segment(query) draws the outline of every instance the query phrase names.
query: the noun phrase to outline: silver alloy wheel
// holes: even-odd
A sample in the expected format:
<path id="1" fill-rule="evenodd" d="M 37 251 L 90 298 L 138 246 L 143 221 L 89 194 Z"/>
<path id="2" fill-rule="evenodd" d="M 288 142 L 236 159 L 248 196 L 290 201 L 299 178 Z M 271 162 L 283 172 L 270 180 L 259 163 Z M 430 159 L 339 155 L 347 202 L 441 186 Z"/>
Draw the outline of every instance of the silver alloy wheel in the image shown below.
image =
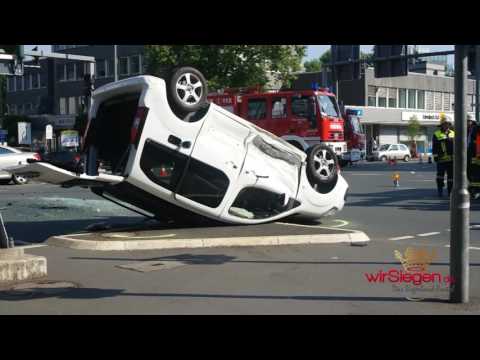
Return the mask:
<path id="1" fill-rule="evenodd" d="M 335 162 L 331 155 L 327 151 L 326 149 L 322 149 L 314 154 L 313 158 L 314 162 L 315 170 L 319 177 L 327 179 L 332 175 L 335 169 Z"/>
<path id="2" fill-rule="evenodd" d="M 27 183 L 28 183 L 28 179 L 25 177 L 18 175 L 14 175 L 14 182 L 19 185 L 23 185 Z"/>
<path id="3" fill-rule="evenodd" d="M 180 101 L 185 104 L 189 106 L 195 105 L 199 103 L 202 97 L 203 93 L 203 86 L 202 82 L 196 74 L 190 73 L 185 73 L 177 79 L 176 88 L 176 94 Z"/>

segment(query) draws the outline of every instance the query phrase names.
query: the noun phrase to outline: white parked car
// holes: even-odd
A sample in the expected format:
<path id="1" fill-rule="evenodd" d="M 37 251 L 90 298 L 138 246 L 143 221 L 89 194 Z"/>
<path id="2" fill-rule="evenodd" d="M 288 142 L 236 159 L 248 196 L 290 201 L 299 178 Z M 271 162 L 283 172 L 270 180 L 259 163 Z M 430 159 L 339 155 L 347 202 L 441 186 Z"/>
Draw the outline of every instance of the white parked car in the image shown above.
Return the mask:
<path id="1" fill-rule="evenodd" d="M 5 146 L 0 146 L 0 184 L 7 184 L 12 181 L 16 184 L 20 185 L 28 183 L 28 178 L 24 176 L 12 173 L 5 170 L 7 168 L 14 166 L 22 165 L 27 164 L 27 159 L 32 159 L 39 160 L 41 159 L 39 154 L 31 152 L 23 152 L 17 149 L 11 147 Z"/>
<path id="2" fill-rule="evenodd" d="M 77 174 L 43 162 L 37 162 L 22 168 L 18 173 L 37 177 L 43 181 L 66 186 L 88 186 L 97 194 L 141 213 L 161 220 L 212 219 L 226 223 L 253 224 L 268 222 L 293 215 L 315 218 L 333 214 L 343 208 L 348 186 L 339 172 L 338 160 L 332 150 L 321 145 L 311 148 L 308 155 L 283 140 L 222 108 L 206 101 L 207 90 L 204 76 L 196 69 L 185 67 L 177 70 L 167 81 L 153 76 L 138 76 L 102 86 L 93 93 L 88 125 L 83 147 L 86 160 L 85 173 Z M 99 162 L 109 165 L 110 173 L 98 172 Z"/>
<path id="3" fill-rule="evenodd" d="M 396 159 L 397 160 L 403 160 L 407 162 L 411 159 L 411 155 L 410 151 L 406 145 L 402 144 L 385 144 L 380 146 L 378 150 L 373 152 L 374 159 L 377 160 L 384 161 Z"/>

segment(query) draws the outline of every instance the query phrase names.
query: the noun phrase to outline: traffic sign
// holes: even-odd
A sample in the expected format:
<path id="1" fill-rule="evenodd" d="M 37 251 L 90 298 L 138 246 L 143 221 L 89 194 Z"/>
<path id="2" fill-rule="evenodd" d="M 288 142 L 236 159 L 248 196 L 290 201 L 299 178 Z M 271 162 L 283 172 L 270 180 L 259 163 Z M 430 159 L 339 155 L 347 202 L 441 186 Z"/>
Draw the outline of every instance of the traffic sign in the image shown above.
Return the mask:
<path id="1" fill-rule="evenodd" d="M 46 140 L 52 140 L 53 138 L 53 129 L 52 125 L 47 125 L 46 128 Z"/>

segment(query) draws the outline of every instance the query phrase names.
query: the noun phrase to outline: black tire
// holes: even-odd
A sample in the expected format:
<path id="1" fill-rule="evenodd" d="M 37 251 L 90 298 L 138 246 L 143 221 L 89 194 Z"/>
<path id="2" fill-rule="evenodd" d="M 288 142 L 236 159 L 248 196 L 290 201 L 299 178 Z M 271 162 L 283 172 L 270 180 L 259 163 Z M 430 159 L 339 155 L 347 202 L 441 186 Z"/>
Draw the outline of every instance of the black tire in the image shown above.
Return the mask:
<path id="1" fill-rule="evenodd" d="M 206 79 L 200 71 L 191 67 L 181 67 L 172 70 L 167 82 L 167 95 L 170 106 L 172 110 L 178 117 L 183 119 L 187 114 L 198 111 L 204 106 L 207 101 L 208 88 Z"/>
<path id="2" fill-rule="evenodd" d="M 387 161 L 387 157 L 386 156 L 382 156 L 380 159 L 380 161 L 385 162 Z"/>
<path id="3" fill-rule="evenodd" d="M 410 160 L 410 156 L 406 155 L 405 154 L 404 160 L 403 158 L 404 162 L 408 162 Z"/>
<path id="4" fill-rule="evenodd" d="M 307 151 L 307 161 L 306 170 L 309 181 L 316 190 L 323 193 L 331 191 L 333 189 L 337 182 L 338 177 L 339 161 L 333 150 L 329 147 L 323 144 L 319 144 L 309 148 Z M 324 162 L 320 164 L 319 159 L 324 160 Z"/>

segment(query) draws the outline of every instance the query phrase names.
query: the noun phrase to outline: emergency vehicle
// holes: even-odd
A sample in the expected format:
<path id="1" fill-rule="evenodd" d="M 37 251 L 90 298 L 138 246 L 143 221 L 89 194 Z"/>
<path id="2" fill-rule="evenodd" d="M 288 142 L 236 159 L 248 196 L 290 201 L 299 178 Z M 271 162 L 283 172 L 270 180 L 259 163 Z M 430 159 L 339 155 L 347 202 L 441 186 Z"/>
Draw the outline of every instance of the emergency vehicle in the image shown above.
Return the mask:
<path id="1" fill-rule="evenodd" d="M 270 132 L 282 138 L 299 149 L 305 151 L 311 146 L 322 143 L 331 148 L 340 160 L 344 160 L 349 153 L 345 137 L 344 120 L 340 111 L 335 94 L 324 88 L 305 90 L 292 90 L 263 92 L 258 88 L 234 89 L 227 89 L 220 93 L 213 93 L 208 96 L 208 100 Z"/>

